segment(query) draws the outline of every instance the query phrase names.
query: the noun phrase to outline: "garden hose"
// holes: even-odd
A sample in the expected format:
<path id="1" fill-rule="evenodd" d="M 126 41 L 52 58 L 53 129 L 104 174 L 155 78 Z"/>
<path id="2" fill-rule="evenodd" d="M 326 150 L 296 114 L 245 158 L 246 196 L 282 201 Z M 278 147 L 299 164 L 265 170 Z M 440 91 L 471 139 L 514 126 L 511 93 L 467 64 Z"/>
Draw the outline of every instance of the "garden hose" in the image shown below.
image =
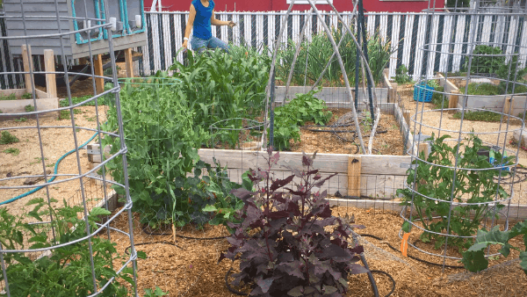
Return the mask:
<path id="1" fill-rule="evenodd" d="M 175 236 L 180 238 L 194 240 L 216 240 L 225 239 L 230 236 L 218 237 L 208 237 L 202 238 L 190 237 L 176 234 Z M 171 235 L 171 233 L 155 233 L 146 231 L 146 229 L 142 227 L 142 231 L 148 235 L 157 236 Z"/>
<path id="2" fill-rule="evenodd" d="M 443 265 L 444 264 L 440 264 L 431 262 L 415 257 L 411 255 L 408 255 L 408 257 L 417 261 L 427 264 L 435 266 L 443 267 Z M 364 237 L 368 237 L 376 239 L 382 241 L 383 239 L 374 235 L 368 234 L 358 234 L 359 236 Z M 444 265 L 444 267 L 448 268 L 459 269 L 464 269 L 464 266 L 460 266 Z M 397 249 L 393 247 L 393 246 L 386 242 L 384 242 L 388 247 L 397 252 L 401 251 Z M 414 242 L 415 246 L 416 242 Z"/>
<path id="3" fill-rule="evenodd" d="M 55 176 L 58 172 L 58 167 L 61 161 L 68 156 L 79 149 L 80 149 L 84 147 L 90 143 L 98 134 L 99 133 L 95 133 L 91 138 L 76 149 L 74 149 L 61 156 L 55 164 L 54 169 L 54 174 Z M 23 194 L 17 196 L 6 201 L 0 202 L 0 206 L 8 204 L 18 200 L 34 193 L 44 188 L 46 186 L 42 186 L 35 188 Z M 56 178 L 56 176 L 53 177 L 46 182 L 48 183 L 53 182 Z"/>

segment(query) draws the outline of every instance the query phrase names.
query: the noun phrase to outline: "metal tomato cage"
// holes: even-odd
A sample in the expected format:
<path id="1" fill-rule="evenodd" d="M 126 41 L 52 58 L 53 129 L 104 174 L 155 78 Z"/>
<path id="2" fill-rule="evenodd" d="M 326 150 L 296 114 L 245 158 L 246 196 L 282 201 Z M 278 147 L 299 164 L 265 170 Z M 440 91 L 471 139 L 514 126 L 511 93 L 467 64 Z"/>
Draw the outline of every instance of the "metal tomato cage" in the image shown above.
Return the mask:
<path id="1" fill-rule="evenodd" d="M 476 0 L 471 8 L 452 7 L 447 9 L 435 7 L 435 1 L 429 0 L 429 9 L 425 10 L 428 18 L 428 29 L 432 32 L 439 21 L 450 23 L 450 32 L 443 32 L 443 38 L 440 42 L 433 34 L 428 34 L 416 59 L 422 59 L 428 71 L 417 77 L 415 87 L 427 85 L 432 81 L 438 82 L 443 89 L 431 88 L 427 91 L 441 98 L 440 107 L 433 108 L 422 100 L 415 100 L 415 112 L 410 121 L 410 129 L 415 136 L 414 143 L 408 150 L 414 169 L 414 181 L 420 164 L 430 166 L 431 170 L 452 169 L 454 176 L 448 200 L 420 193 L 417 184 L 423 181 L 405 183 L 406 189 L 412 192 L 412 199 L 402 211 L 401 216 L 413 231 L 427 235 L 439 236 L 444 242 L 439 249 L 426 248 L 416 244 L 416 237 L 408 241 L 409 247 L 423 253 L 441 259 L 443 269 L 462 258 L 450 249 L 452 240 L 460 239 L 464 240 L 476 238 L 476 234 L 462 235 L 455 233 L 452 223 L 455 208 L 468 209 L 472 207 L 485 208 L 487 216 L 482 216 L 478 229 L 484 228 L 489 230 L 499 223 L 495 215 L 499 215 L 500 223 L 506 231 L 509 227 L 510 207 L 514 194 L 517 167 L 519 160 L 518 156 L 521 140 L 517 146 L 508 143 L 514 132 L 523 132 L 527 104 L 526 93 L 514 90 L 527 87 L 518 75 L 518 70 L 525 68 L 527 48 L 523 39 L 527 17 L 526 10 L 499 5 L 494 6 L 482 5 L 484 1 Z M 493 179 L 498 189 L 501 185 L 506 193 L 505 199 L 496 192 L 492 201 L 480 202 L 467 202 L 466 195 L 455 195 L 457 175 L 465 172 L 476 174 L 499 172 Z M 459 164 L 465 152 L 459 149 L 470 135 L 478 136 L 488 151 L 477 152 L 489 158 L 490 149 L 512 158 L 510 164 L 504 164 L 499 160 L 495 160 L 494 167 L 484 168 L 464 168 Z M 437 138 L 446 134 L 452 136 L 446 143 L 455 150 L 453 166 L 444 165 L 427 161 L 426 157 L 433 148 L 421 149 L 432 132 Z M 446 231 L 436 232 L 425 228 L 425 224 L 418 221 L 416 203 L 443 204 L 449 209 L 446 216 L 432 215 L 432 220 L 424 219 L 429 222 L 436 220 L 446 220 Z M 469 83 L 487 83 L 505 86 L 504 94 L 495 96 L 469 95 Z M 465 118 L 469 112 L 483 112 L 500 117 L 497 130 L 485 127 L 481 122 L 468 122 Z M 502 61 L 507 67 L 507 76 L 498 77 L 496 69 L 488 70 L 489 63 Z M 501 49 L 495 53 L 482 53 L 474 49 L 480 44 Z M 461 116 L 455 125 L 446 123 L 454 112 Z M 468 36 L 463 36 L 456 28 L 464 30 L 466 25 L 470 28 Z M 495 256 L 490 249 L 486 249 L 485 257 Z M 398 234 L 402 240 L 405 231 L 403 227 Z M 461 82 L 459 89 L 453 82 Z M 504 206 L 500 211 L 498 204 Z M 469 185 L 460 185 L 466 189 Z M 421 91 L 426 92 L 423 86 Z"/>
<path id="2" fill-rule="evenodd" d="M 5 249 L 0 243 L 0 257 L 1 271 L 4 280 L 0 285 L 0 292 L 10 297 L 18 294 L 10 289 L 10 282 L 5 255 L 19 253 L 37 255 L 41 257 L 51 256 L 57 248 L 66 247 L 81 242 L 87 242 L 90 249 L 91 272 L 93 280 L 92 296 L 100 295 L 116 278 L 111 278 L 105 283 L 97 283 L 95 275 L 92 248 L 92 240 L 97 237 L 113 242 L 117 233 L 126 236 L 130 246 L 130 253 L 124 258 L 122 266 L 109 263 L 108 269 L 112 269 L 118 276 L 127 266 L 133 268 L 133 279 L 136 284 L 137 254 L 134 245 L 131 208 L 132 204 L 128 188 L 126 148 L 121 115 L 119 92 L 112 34 L 108 34 L 107 41 L 97 41 L 106 42 L 114 77 L 96 76 L 93 67 L 86 73 L 71 72 L 65 66 L 63 72 L 55 71 L 54 64 L 55 57 L 52 51 L 45 53 L 47 60 L 53 66 L 44 71 L 34 71 L 31 54 L 31 45 L 38 46 L 44 40 L 51 40 L 59 46 L 58 58 L 68 62 L 66 47 L 75 35 L 104 30 L 111 30 L 112 24 L 106 19 L 89 18 L 88 15 L 72 17 L 60 15 L 59 0 L 54 0 L 55 11 L 39 17 L 32 16 L 24 1 L 20 1 L 20 14 L 1 17 L 17 22 L 25 34 L 18 36 L 0 36 L 4 44 L 11 43 L 21 45 L 23 57 L 26 63 L 24 70 L 14 68 L 10 71 L 1 72 L 2 77 L 9 78 L 9 84 L 2 84 L 12 88 L 1 90 L 2 94 L 31 94 L 31 99 L 24 99 L 30 103 L 22 108 L 16 104 L 25 100 L 0 100 L 0 122 L 11 119 L 25 117 L 28 124 L 10 127 L 0 126 L 0 132 L 8 131 L 34 131 L 38 139 L 37 144 L 27 144 L 26 148 L 32 145 L 38 145 L 38 160 L 42 167 L 41 173 L 22 174 L 18 176 L 9 174 L 0 178 L 0 206 L 8 208 L 15 203 L 26 203 L 38 193 L 47 203 L 49 208 L 56 207 L 51 204 L 52 198 L 62 201 L 70 198 L 68 202 L 72 204 L 71 197 L 52 197 L 50 193 L 52 188 L 71 187 L 72 181 L 79 185 L 73 204 L 83 208 L 83 219 L 87 226 L 84 237 L 59 244 L 55 240 L 57 234 L 49 230 L 55 218 L 51 216 L 43 217 L 44 222 L 27 222 L 39 226 L 36 230 L 48 230 L 50 234 L 50 247 L 42 248 L 30 248 L 28 242 L 14 250 Z M 72 100 L 72 91 L 69 84 L 65 82 L 66 94 L 62 105 L 56 95 L 55 76 L 63 75 L 66 82 L 75 76 L 79 76 L 91 79 L 94 95 L 75 104 Z M 91 140 L 101 141 L 104 137 L 116 137 L 120 139 L 121 146 L 112 155 L 103 157 L 103 150 L 100 150 L 101 163 L 86 170 L 81 161 L 85 156 L 82 151 Z M 49 174 L 45 159 L 50 156 L 44 136 L 51 131 L 58 131 L 62 134 L 71 133 L 73 146 L 66 149 L 71 150 L 58 159 L 53 173 Z M 125 195 L 120 197 L 124 202 L 123 207 L 104 218 L 97 226 L 96 231 L 89 227 L 87 215 L 93 206 L 102 207 L 112 211 L 111 203 L 117 203 L 117 193 L 110 190 L 110 186 Z M 82 127 L 76 125 L 74 108 L 81 108 L 88 105 L 95 106 L 94 127 Z M 117 158 L 121 158 L 124 175 L 124 183 L 107 179 L 105 165 Z M 102 104 L 112 104 L 116 110 L 117 118 L 111 119 L 119 128 L 111 132 L 102 130 L 105 120 Z M 32 35 L 33 30 L 28 25 L 27 19 L 40 20 L 48 24 L 55 23 L 55 30 L 39 35 Z M 69 155 L 75 158 L 75 173 L 60 173 L 59 163 Z M 46 120 L 61 113 L 70 115 L 70 122 L 65 125 L 49 125 Z M 62 24 L 82 21 L 91 25 L 77 30 L 64 30 Z M 45 75 L 47 82 L 46 92 L 35 88 L 35 75 Z M 86 41 L 91 66 L 93 64 L 92 39 Z M 45 181 L 37 184 L 25 184 L 23 179 L 36 178 Z M 96 80 L 105 82 L 106 90 L 98 92 L 96 86 Z M 90 189 L 89 183 L 98 183 L 99 192 L 95 193 Z M 96 206 L 90 201 L 95 194 L 101 200 Z M 119 219 L 127 223 L 120 229 L 115 222 Z M 18 193 L 16 197 L 6 196 L 14 191 Z M 134 296 L 138 295 L 134 285 Z M 12 58 L 10 53 L 6 53 L 7 57 Z M 54 90 L 55 97 L 50 97 Z M 87 135 L 92 135 L 86 142 Z M 102 175 L 95 174 L 102 171 Z M 58 142 L 53 141 L 52 146 Z"/>

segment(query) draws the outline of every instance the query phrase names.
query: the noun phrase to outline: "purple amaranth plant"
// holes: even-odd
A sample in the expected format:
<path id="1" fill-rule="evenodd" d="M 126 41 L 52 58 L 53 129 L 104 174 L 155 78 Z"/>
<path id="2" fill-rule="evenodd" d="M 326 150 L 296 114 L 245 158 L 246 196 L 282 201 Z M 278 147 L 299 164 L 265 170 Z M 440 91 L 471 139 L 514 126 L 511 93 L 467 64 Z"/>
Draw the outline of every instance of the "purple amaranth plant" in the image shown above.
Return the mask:
<path id="1" fill-rule="evenodd" d="M 344 296 L 348 289 L 348 275 L 368 272 L 359 262 L 359 254 L 363 252 L 363 247 L 357 244 L 349 245 L 348 240 L 353 241 L 350 235 L 354 228 L 364 228 L 363 226 L 351 225 L 339 218 L 333 216 L 329 204 L 325 199 L 327 192 L 319 190 L 325 182 L 336 174 L 323 178 L 313 166 L 316 153 L 311 158 L 304 153 L 302 159 L 303 171 L 289 168 L 294 174 L 284 179 L 274 179 L 270 169 L 279 162 L 279 153 L 273 154 L 269 148 L 266 169 L 250 170 L 249 177 L 253 183 L 255 191 L 250 191 L 242 188 L 233 190 L 233 194 L 243 200 L 244 206 L 236 215 L 242 223 L 228 223 L 236 232 L 226 239 L 231 245 L 226 254 L 222 253 L 218 263 L 227 257 L 233 261 L 240 255 L 240 273 L 234 274 L 233 285 L 238 286 L 242 282 L 253 286 L 249 296 Z M 299 179 L 299 183 L 292 182 L 295 177 Z M 331 231 L 326 231 L 325 227 L 333 227 Z"/>

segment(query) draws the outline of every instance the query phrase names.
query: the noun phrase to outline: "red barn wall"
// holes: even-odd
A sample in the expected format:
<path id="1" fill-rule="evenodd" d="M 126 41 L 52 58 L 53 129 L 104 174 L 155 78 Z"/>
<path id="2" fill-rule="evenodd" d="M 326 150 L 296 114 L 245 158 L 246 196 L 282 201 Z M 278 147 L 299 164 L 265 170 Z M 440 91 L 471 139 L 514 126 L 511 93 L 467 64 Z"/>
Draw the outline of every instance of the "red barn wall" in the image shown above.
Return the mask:
<path id="1" fill-rule="evenodd" d="M 234 3 L 236 3 L 236 11 L 272 11 L 287 10 L 289 5 L 286 0 L 214 0 L 216 4 L 216 11 L 234 11 Z M 400 1 L 363 0 L 365 10 L 372 12 L 419 12 L 428 7 L 428 1 Z M 161 0 L 165 11 L 188 11 L 192 0 Z M 334 0 L 335 7 L 340 11 L 353 11 L 352 0 Z M 310 5 L 295 5 L 294 10 L 309 10 Z M 153 0 L 144 0 L 145 10 L 150 10 Z M 436 0 L 436 8 L 443 8 L 445 0 Z M 318 10 L 331 10 L 330 6 L 326 5 L 317 5 Z"/>

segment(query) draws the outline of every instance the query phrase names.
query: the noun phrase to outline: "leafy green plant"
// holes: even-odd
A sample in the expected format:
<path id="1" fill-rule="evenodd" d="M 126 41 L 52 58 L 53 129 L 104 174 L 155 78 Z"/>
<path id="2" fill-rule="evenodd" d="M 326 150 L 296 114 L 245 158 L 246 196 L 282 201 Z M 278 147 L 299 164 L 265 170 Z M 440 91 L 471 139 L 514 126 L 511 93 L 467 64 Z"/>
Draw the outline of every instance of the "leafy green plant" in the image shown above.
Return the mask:
<path id="1" fill-rule="evenodd" d="M 162 290 L 157 286 L 156 286 L 155 290 L 149 289 L 145 289 L 144 297 L 157 297 L 168 296 L 169 294 L 169 292 L 165 292 Z"/>
<path id="2" fill-rule="evenodd" d="M 319 89 L 311 91 L 305 94 L 296 94 L 296 97 L 286 105 L 275 108 L 275 119 L 274 144 L 278 150 L 286 150 L 290 148 L 290 142 L 291 138 L 295 142 L 300 141 L 300 130 L 299 126 L 303 125 L 307 122 L 312 122 L 316 124 L 324 125 L 329 122 L 332 116 L 331 112 L 327 110 L 325 102 L 313 96 L 322 89 L 320 87 Z"/>
<path id="3" fill-rule="evenodd" d="M 59 113 L 58 120 L 72 119 L 71 118 L 70 111 L 68 110 L 61 110 Z"/>
<path id="4" fill-rule="evenodd" d="M 481 74 L 486 73 L 492 74 L 497 72 L 499 68 L 505 64 L 505 57 L 500 47 L 494 47 L 486 45 L 478 45 L 473 49 L 473 54 L 471 66 L 471 74 L 477 73 Z M 469 59 L 466 59 L 464 64 L 462 68 L 463 71 L 467 71 Z"/>
<path id="5" fill-rule="evenodd" d="M 173 222 L 178 226 L 183 226 L 189 223 L 195 223 L 199 229 L 207 222 L 212 225 L 226 224 L 227 222 L 234 221 L 234 213 L 244 205 L 238 198 L 231 194 L 232 190 L 240 188 L 242 186 L 230 181 L 227 172 L 227 168 L 223 168 L 214 158 L 215 168 L 212 168 L 210 164 L 207 164 L 202 161 L 197 162 L 194 169 L 194 176 L 176 179 L 176 183 L 174 191 L 175 197 L 188 197 L 187 201 L 176 202 L 173 207 Z M 208 175 L 203 174 L 206 171 Z"/>
<path id="6" fill-rule="evenodd" d="M 15 122 L 26 122 L 28 119 L 25 117 L 21 117 L 17 119 L 14 119 Z"/>
<path id="7" fill-rule="evenodd" d="M 12 144 L 15 143 L 19 142 L 19 140 L 18 138 L 7 131 L 2 131 L 1 134 L 0 141 L 0 145 Z"/>
<path id="8" fill-rule="evenodd" d="M 15 156 L 19 155 L 20 151 L 18 148 L 9 148 L 3 151 L 3 152 L 7 154 L 11 154 Z"/>
<path id="9" fill-rule="evenodd" d="M 487 268 L 489 263 L 485 256 L 485 249 L 492 245 L 497 245 L 501 246 L 500 253 L 505 257 L 509 256 L 511 248 L 512 249 L 520 251 L 520 266 L 527 275 L 527 221 L 516 224 L 510 231 L 500 231 L 499 226 L 495 226 L 489 231 L 483 229 L 478 231 L 477 237 L 474 245 L 470 247 L 467 251 L 463 253 L 463 257 L 462 261 L 466 269 L 472 272 L 478 272 Z M 514 238 L 523 235 L 523 240 L 526 250 L 522 251 L 518 248 L 511 245 L 509 241 Z"/>
<path id="10" fill-rule="evenodd" d="M 434 89 L 434 92 L 432 96 L 432 105 L 433 103 L 435 109 L 448 108 L 449 106 L 449 100 L 447 95 L 441 93 L 445 92 L 444 91 L 444 87 L 439 86 Z"/>
<path id="11" fill-rule="evenodd" d="M 174 80 L 167 79 L 160 72 L 158 77 L 149 78 L 149 83 L 128 82 L 122 85 L 121 94 L 121 105 L 124 133 L 126 137 L 129 182 L 134 211 L 140 214 L 141 223 L 156 227 L 165 224 L 170 224 L 174 211 L 173 206 L 181 207 L 180 211 L 185 211 L 188 207 L 188 196 L 177 196 L 173 193 L 177 188 L 176 183 L 186 180 L 186 175 L 192 171 L 199 159 L 197 150 L 208 137 L 201 126 L 194 121 L 201 120 L 196 117 L 196 111 L 188 107 L 192 98 L 186 97 L 180 89 L 174 87 Z M 118 156 L 107 164 L 107 170 L 116 181 L 124 182 L 124 173 L 122 165 L 122 156 Z M 116 106 L 110 104 L 108 112 L 108 121 L 102 125 L 105 131 L 114 131 L 118 129 L 117 112 Z M 102 147 L 112 146 L 110 153 L 114 154 L 118 152 L 121 146 L 120 138 L 104 137 Z M 121 194 L 125 194 L 119 186 L 116 191 Z"/>
<path id="12" fill-rule="evenodd" d="M 86 296 L 94 293 L 94 280 L 91 273 L 93 264 L 94 277 L 99 288 L 115 277 L 133 285 L 131 268 L 125 268 L 118 276 L 112 268 L 112 261 L 120 258 L 115 247 L 116 244 L 100 237 L 93 237 L 90 242 L 83 240 L 76 243 L 52 249 L 49 257 L 45 256 L 33 261 L 23 253 L 12 253 L 4 254 L 4 259 L 7 264 L 6 274 L 9 281 L 9 288 L 11 296 L 17 297 L 36 296 Z M 30 249 L 44 248 L 77 240 L 85 237 L 87 227 L 93 230 L 97 229 L 96 223 L 100 216 L 105 216 L 111 214 L 107 210 L 97 207 L 92 209 L 88 216 L 88 227 L 82 216 L 84 211 L 82 207 L 75 206 L 71 207 L 64 201 L 64 207 L 56 209 L 47 208 L 47 203 L 41 198 L 35 198 L 28 202 L 26 206 L 35 206 L 27 215 L 38 222 L 43 222 L 42 217 L 53 215 L 53 223 L 47 223 L 48 228 L 54 228 L 55 239 L 50 236 L 51 232 L 36 228 L 43 225 L 26 224 L 26 216 L 15 217 L 4 208 L 0 209 L 0 241 L 5 249 L 16 249 L 28 243 Z M 99 296 L 123 297 L 129 295 L 126 286 L 113 280 Z M 5 274 L 0 274 L 0 281 L 4 281 Z M 138 257 L 145 258 L 144 253 L 138 253 Z M 94 258 L 92 263 L 90 257 Z"/>
<path id="13" fill-rule="evenodd" d="M 188 61 L 187 66 L 176 61 L 170 69 L 174 71 L 174 77 L 182 82 L 175 86 L 177 95 L 195 114 L 196 124 L 207 131 L 212 124 L 222 120 L 236 118 L 253 118 L 261 115 L 265 100 L 265 90 L 269 77 L 270 60 L 268 56 L 252 54 L 242 59 L 234 60 L 232 56 L 222 51 L 215 51 L 208 54 L 194 56 L 192 52 L 188 52 Z M 245 51 L 245 49 L 232 46 L 235 52 Z"/>
<path id="14" fill-rule="evenodd" d="M 501 120 L 501 114 L 496 113 L 491 111 L 467 111 L 469 112 L 465 112 L 464 119 L 465 120 L 475 121 L 490 122 L 500 122 Z M 453 115 L 453 118 L 460 119 L 461 119 L 461 114 L 462 113 L 458 112 Z"/>
<path id="15" fill-rule="evenodd" d="M 21 98 L 24 99 L 32 99 L 33 97 L 32 93 L 26 93 L 22 95 Z"/>
<path id="16" fill-rule="evenodd" d="M 28 106 L 24 106 L 26 107 L 24 108 L 26 112 L 31 112 L 35 111 L 35 109 L 33 105 L 26 105 Z"/>
<path id="17" fill-rule="evenodd" d="M 11 93 L 13 94 L 10 94 L 6 96 L 2 95 L 0 96 L 0 100 L 17 100 L 15 93 Z"/>
<path id="18" fill-rule="evenodd" d="M 395 81 L 399 84 L 403 84 L 410 83 L 412 80 L 410 76 L 408 74 L 408 70 L 404 64 L 402 64 L 396 71 Z"/>
<path id="19" fill-rule="evenodd" d="M 498 86 L 490 83 L 470 83 L 468 86 L 467 94 L 472 95 L 498 95 L 502 93 L 498 90 Z"/>
<path id="20" fill-rule="evenodd" d="M 480 139 L 473 135 L 464 142 L 452 147 L 443 141 L 451 136 L 447 135 L 437 138 L 433 136 L 427 140 L 431 141 L 432 149 L 427 159 L 430 164 L 417 160 L 413 161 L 414 168 L 410 168 L 407 172 L 408 176 L 407 181 L 409 187 L 401 190 L 397 190 L 397 194 L 402 195 L 403 199 L 402 205 L 409 206 L 412 202 L 417 212 L 417 221 L 421 223 L 426 230 L 438 233 L 445 233 L 449 225 L 451 233 L 462 236 L 471 236 L 475 235 L 482 220 L 492 215 L 488 205 L 484 203 L 494 201 L 496 194 L 500 200 L 508 196 L 501 185 L 495 183 L 494 178 L 501 174 L 499 169 L 492 170 L 493 166 L 487 157 L 477 154 L 480 150 L 485 149 Z M 433 242 L 436 249 L 444 245 L 446 237 L 428 232 L 423 232 L 420 238 L 423 242 Z M 450 237 L 448 243 L 459 248 L 460 252 L 470 247 L 472 243 L 472 239 Z M 463 203 L 482 203 L 478 205 L 458 205 L 452 209 L 450 218 L 448 218 L 450 211 L 449 202 L 453 193 L 453 202 Z M 504 157 L 496 151 L 496 160 L 501 160 L 501 164 L 509 164 L 512 157 Z M 446 166 L 454 167 L 455 157 L 458 157 L 457 168 L 472 168 L 476 170 L 455 170 Z M 406 232 L 410 232 L 411 223 L 405 222 L 402 229 Z M 437 201 L 425 198 L 421 194 L 439 200 Z M 510 173 L 502 171 L 501 176 L 506 176 Z M 424 151 L 419 154 L 424 160 Z M 415 195 L 409 188 L 416 189 Z M 498 211 L 504 205 L 497 205 Z M 459 146 L 459 152 L 455 151 Z"/>
<path id="21" fill-rule="evenodd" d="M 320 193 L 315 187 L 319 188 L 334 175 L 324 178 L 313 167 L 314 154 L 312 158 L 304 154 L 302 158 L 303 170 L 291 169 L 294 174 L 284 179 L 274 179 L 270 170 L 279 162 L 279 152 L 273 155 L 271 147 L 268 151 L 267 167 L 263 169 L 251 170 L 249 176 L 256 190 L 238 189 L 232 193 L 244 201 L 244 208 L 236 214 L 242 223 L 228 225 L 237 231 L 227 239 L 231 245 L 226 254 L 221 253 L 219 262 L 226 258 L 233 260 L 240 258 L 240 273 L 234 274 L 233 285 L 238 285 L 242 282 L 251 286 L 250 296 L 344 296 L 348 288 L 347 276 L 362 273 L 367 270 L 358 263 L 359 259 L 358 254 L 363 253 L 363 247 L 352 241 L 353 245 L 348 244 L 353 228 L 363 228 L 363 226 L 351 225 L 340 218 L 334 217 L 326 199 L 326 191 Z M 300 180 L 296 185 L 291 184 L 295 177 Z M 327 231 L 326 227 L 333 227 L 331 231 Z"/>

